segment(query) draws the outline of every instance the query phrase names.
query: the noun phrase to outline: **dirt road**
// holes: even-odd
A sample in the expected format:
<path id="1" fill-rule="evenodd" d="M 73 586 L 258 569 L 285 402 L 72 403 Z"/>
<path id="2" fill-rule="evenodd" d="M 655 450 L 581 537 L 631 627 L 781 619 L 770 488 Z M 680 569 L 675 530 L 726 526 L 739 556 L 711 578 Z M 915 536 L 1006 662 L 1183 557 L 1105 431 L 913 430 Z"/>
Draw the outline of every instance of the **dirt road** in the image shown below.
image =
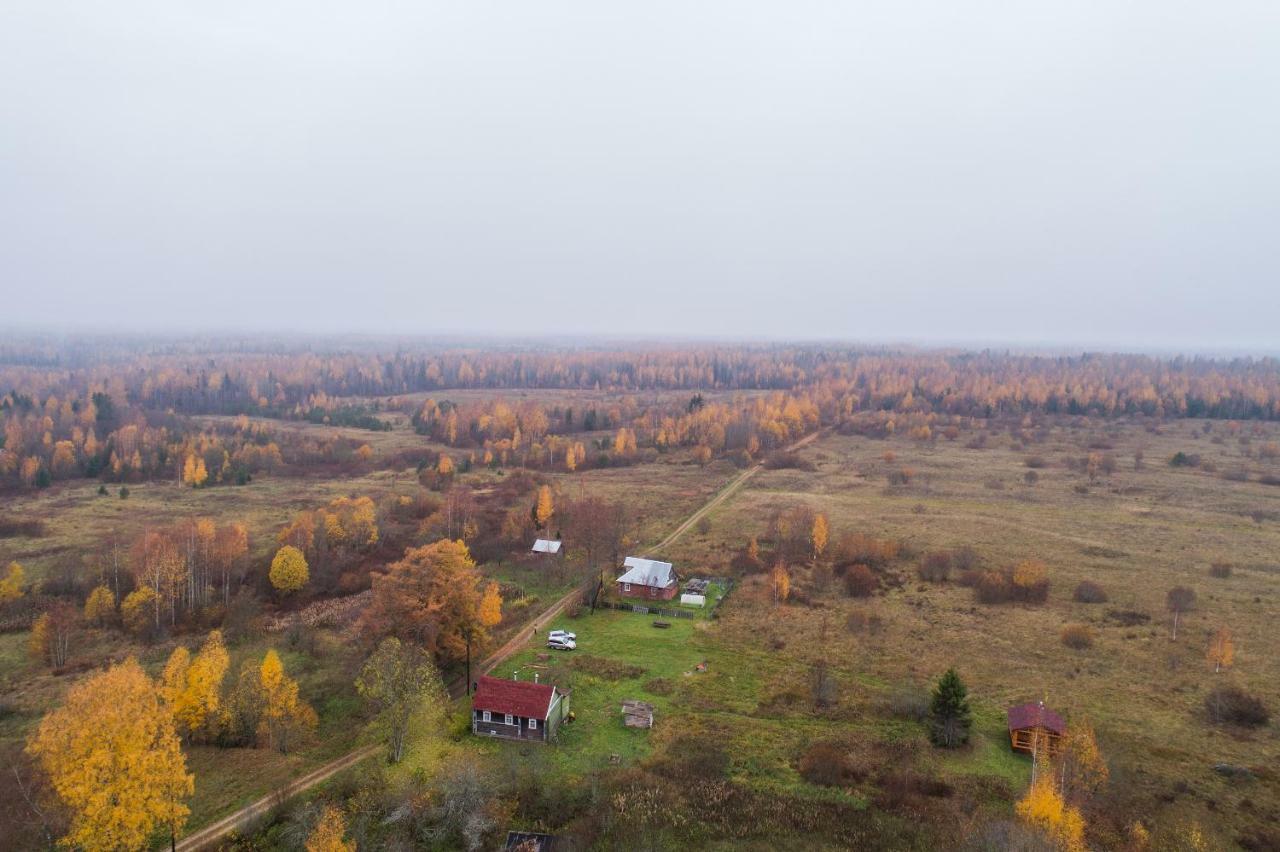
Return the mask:
<path id="1" fill-rule="evenodd" d="M 374 755 L 382 752 L 382 745 L 369 745 L 357 749 L 322 766 L 295 780 L 285 787 L 266 796 L 178 841 L 176 848 L 179 852 L 196 852 L 210 847 L 232 833 L 243 829 L 275 807 Z M 503 661 L 526 646 L 531 630 L 545 628 L 581 591 L 575 588 L 518 630 L 511 639 L 481 662 L 476 670 L 486 674 Z M 756 464 L 736 476 L 710 500 L 691 515 L 649 552 L 656 553 L 672 544 L 697 523 L 699 519 L 727 500 L 764 466 Z M 465 693 L 466 684 L 463 678 L 449 684 L 449 694 L 455 698 Z M 788 451 L 798 449 L 817 439 L 822 432 L 815 432 L 790 445 Z"/>

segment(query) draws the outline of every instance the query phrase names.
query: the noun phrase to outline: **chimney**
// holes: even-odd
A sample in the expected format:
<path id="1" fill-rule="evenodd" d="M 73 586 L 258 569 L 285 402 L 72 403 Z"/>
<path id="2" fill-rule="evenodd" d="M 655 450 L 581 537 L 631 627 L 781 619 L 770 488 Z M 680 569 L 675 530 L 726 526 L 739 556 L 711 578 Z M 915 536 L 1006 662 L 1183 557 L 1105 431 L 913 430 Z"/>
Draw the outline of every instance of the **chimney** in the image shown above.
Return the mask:
<path id="1" fill-rule="evenodd" d="M 539 682 L 539 673 L 535 672 L 534 675 L 534 682 L 537 683 Z"/>

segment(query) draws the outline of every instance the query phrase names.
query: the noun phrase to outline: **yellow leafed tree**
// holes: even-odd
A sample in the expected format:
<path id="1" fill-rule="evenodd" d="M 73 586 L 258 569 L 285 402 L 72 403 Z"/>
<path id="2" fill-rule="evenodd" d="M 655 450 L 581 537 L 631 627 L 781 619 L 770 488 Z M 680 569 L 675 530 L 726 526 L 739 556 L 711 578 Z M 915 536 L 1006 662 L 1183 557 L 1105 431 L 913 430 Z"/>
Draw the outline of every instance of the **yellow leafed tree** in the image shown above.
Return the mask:
<path id="1" fill-rule="evenodd" d="M 1043 772 L 1015 807 L 1016 812 L 1025 822 L 1041 831 L 1063 852 L 1084 852 L 1084 820 L 1079 810 L 1066 804 L 1056 787 L 1051 773 Z"/>
<path id="2" fill-rule="evenodd" d="M 357 845 L 354 841 L 348 841 L 343 838 L 346 832 L 346 821 L 341 811 L 333 805 L 326 805 L 314 829 L 307 839 L 305 845 L 306 852 L 355 852 Z"/>
<path id="3" fill-rule="evenodd" d="M 552 495 L 549 485 L 544 485 L 540 487 L 535 508 L 535 521 L 539 529 L 545 528 L 554 511 Z"/>
<path id="4" fill-rule="evenodd" d="M 779 603 L 784 601 L 789 597 L 790 583 L 790 578 L 785 566 L 780 562 L 775 565 L 771 575 L 774 602 Z"/>
<path id="5" fill-rule="evenodd" d="M 185 737 L 191 737 L 217 718 L 222 684 L 229 666 L 229 658 L 220 630 L 211 632 L 197 655 L 192 659 L 184 646 L 180 646 L 173 652 L 162 676 L 161 694 L 173 714 L 178 732 Z"/>
<path id="6" fill-rule="evenodd" d="M 0 603 L 15 600 L 22 597 L 25 572 L 22 566 L 16 562 L 10 562 L 5 577 L 0 580 Z"/>
<path id="7" fill-rule="evenodd" d="M 84 609 L 84 618 L 87 623 L 97 626 L 103 626 L 111 622 L 115 615 L 115 597 L 110 588 L 104 585 L 99 585 L 91 592 L 86 601 Z"/>
<path id="8" fill-rule="evenodd" d="M 299 549 L 291 545 L 285 545 L 278 550 L 272 561 L 269 571 L 269 579 L 275 589 L 286 594 L 291 594 L 305 586 L 309 578 L 309 569 L 304 555 Z"/>
<path id="9" fill-rule="evenodd" d="M 500 623 L 502 618 L 502 608 L 503 600 L 497 583 L 490 582 L 487 586 L 479 604 L 477 612 L 477 620 L 483 628 L 488 629 Z"/>
<path id="10" fill-rule="evenodd" d="M 4 580 L 0 580 L 0 604 L 13 600 L 18 600 L 22 595 L 22 583 L 26 578 L 27 574 L 18 563 L 9 562 L 9 571 L 5 572 Z"/>
<path id="11" fill-rule="evenodd" d="M 299 698 L 298 683 L 285 674 L 283 664 L 275 650 L 271 649 L 267 653 L 259 670 L 259 676 L 264 702 L 261 721 L 262 731 L 266 736 L 269 745 L 284 753 L 301 737 L 315 729 L 318 720 L 314 711 L 307 703 Z"/>
<path id="12" fill-rule="evenodd" d="M 1231 631 L 1226 628 L 1219 628 L 1211 639 L 1207 655 L 1208 660 L 1214 667 L 1215 673 L 1232 666 L 1234 659 L 1234 646 Z"/>
<path id="13" fill-rule="evenodd" d="M 454 463 L 449 455 L 442 453 L 439 458 L 436 471 L 440 476 L 449 476 L 453 474 L 455 470 Z"/>
<path id="14" fill-rule="evenodd" d="M 86 851 L 148 848 L 153 833 L 162 826 L 177 834 L 185 824 L 189 810 L 182 801 L 194 792 L 194 777 L 188 774 L 171 716 L 160 702 L 156 688 L 133 657 L 72 687 L 63 706 L 46 715 L 26 749 L 41 762 L 57 794 L 71 813 L 70 829 L 62 843 Z"/>
<path id="15" fill-rule="evenodd" d="M 818 514 L 814 520 L 811 535 L 811 541 L 815 558 L 820 558 L 825 551 L 828 542 L 829 534 L 827 521 L 824 514 Z"/>

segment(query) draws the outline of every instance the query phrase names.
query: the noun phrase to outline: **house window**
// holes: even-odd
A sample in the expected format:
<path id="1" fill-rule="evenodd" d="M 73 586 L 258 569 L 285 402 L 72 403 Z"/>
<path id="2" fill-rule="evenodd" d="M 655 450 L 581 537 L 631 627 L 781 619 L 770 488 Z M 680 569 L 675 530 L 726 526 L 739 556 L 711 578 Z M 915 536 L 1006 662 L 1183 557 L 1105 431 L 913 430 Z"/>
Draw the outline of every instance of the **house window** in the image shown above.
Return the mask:
<path id="1" fill-rule="evenodd" d="M 536 730 L 538 726 L 538 720 L 531 718 L 529 720 L 529 730 Z"/>
<path id="2" fill-rule="evenodd" d="M 505 724 L 510 725 L 514 724 L 513 716 L 510 714 L 505 714 Z"/>
<path id="3" fill-rule="evenodd" d="M 491 718 L 491 711 L 485 709 L 482 713 L 482 721 L 487 723 L 492 721 Z"/>
<path id="4" fill-rule="evenodd" d="M 626 592 L 630 592 L 631 590 L 631 584 L 629 583 L 624 583 L 623 586 L 623 591 Z"/>

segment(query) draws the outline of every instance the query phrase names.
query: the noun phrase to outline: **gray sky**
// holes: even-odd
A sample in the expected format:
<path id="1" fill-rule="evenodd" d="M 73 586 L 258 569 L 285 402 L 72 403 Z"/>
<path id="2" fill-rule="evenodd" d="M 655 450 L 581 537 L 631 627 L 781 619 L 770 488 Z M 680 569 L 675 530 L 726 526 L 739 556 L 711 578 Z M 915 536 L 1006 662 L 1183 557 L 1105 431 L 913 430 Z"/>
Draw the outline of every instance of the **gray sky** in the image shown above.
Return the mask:
<path id="1" fill-rule="evenodd" d="M 788 2 L 262 2 L 3 0 L 0 4 L 0 324 L 124 328 L 609 334 L 1031 343 L 1280 350 L 1280 3 L 1159 0 Z"/>

